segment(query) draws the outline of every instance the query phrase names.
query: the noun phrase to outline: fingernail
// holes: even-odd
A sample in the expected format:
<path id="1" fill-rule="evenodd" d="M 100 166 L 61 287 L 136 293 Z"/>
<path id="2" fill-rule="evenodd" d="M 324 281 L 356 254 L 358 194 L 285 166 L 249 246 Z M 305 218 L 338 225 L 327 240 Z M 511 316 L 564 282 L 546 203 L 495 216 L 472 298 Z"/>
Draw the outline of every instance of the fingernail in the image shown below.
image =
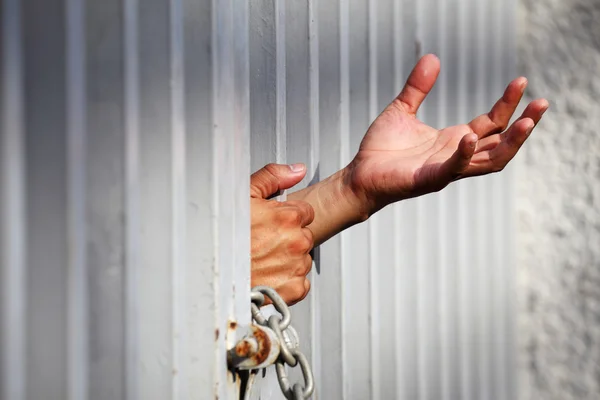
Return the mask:
<path id="1" fill-rule="evenodd" d="M 290 168 L 292 172 L 299 172 L 303 171 L 305 167 L 304 164 L 300 163 L 295 163 L 297 164 L 293 164 L 289 165 Z"/>
<path id="2" fill-rule="evenodd" d="M 528 82 L 527 79 L 524 79 L 520 86 L 521 91 L 523 91 L 526 87 Z"/>
<path id="3" fill-rule="evenodd" d="M 526 132 L 526 134 L 528 137 L 531 133 L 534 127 L 535 126 L 532 126 L 528 128 Z"/>

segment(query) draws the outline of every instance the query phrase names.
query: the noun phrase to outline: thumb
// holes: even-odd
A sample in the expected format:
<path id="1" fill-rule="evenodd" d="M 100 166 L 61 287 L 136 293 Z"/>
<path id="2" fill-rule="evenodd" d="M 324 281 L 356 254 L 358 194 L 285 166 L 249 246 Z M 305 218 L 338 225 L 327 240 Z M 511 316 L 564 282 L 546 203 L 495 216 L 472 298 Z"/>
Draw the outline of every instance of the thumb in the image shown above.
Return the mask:
<path id="1" fill-rule="evenodd" d="M 306 168 L 304 164 L 294 164 L 290 165 L 280 164 L 269 164 L 258 171 L 251 175 L 250 190 L 251 197 L 265 199 L 282 190 L 290 188 L 300 182 L 304 177 L 306 173 Z"/>

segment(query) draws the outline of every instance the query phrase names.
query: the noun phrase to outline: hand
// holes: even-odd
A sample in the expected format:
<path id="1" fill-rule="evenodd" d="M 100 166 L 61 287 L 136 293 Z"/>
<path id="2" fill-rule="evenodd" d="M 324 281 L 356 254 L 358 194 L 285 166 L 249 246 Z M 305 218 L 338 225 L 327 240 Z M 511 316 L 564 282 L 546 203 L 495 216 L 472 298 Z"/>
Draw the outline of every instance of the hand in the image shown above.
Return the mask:
<path id="1" fill-rule="evenodd" d="M 530 103 L 519 118 L 505 131 L 527 85 L 526 78 L 517 78 L 509 84 L 503 96 L 493 107 L 489 113 L 478 117 L 468 124 L 454 126 L 438 130 L 423 123 L 416 118 L 416 112 L 435 82 L 440 70 L 439 60 L 434 55 L 426 55 L 417 63 L 400 94 L 372 124 L 362 141 L 359 152 L 348 167 L 348 180 L 352 187 L 352 192 L 362 196 L 361 200 L 369 204 L 370 214 L 390 203 L 440 190 L 454 180 L 501 171 L 518 151 L 548 107 L 546 99 L 539 99 Z"/>
<path id="2" fill-rule="evenodd" d="M 306 226 L 314 220 L 314 211 L 310 204 L 303 201 L 291 201 L 281 202 L 266 199 L 281 190 L 288 189 L 301 181 L 306 173 L 306 169 L 303 164 L 285 165 L 269 164 L 251 176 L 251 286 L 265 285 L 274 288 L 289 306 L 299 302 L 309 293 L 310 283 L 306 277 L 312 267 L 312 259 L 309 253 L 313 246 L 313 234 Z"/>

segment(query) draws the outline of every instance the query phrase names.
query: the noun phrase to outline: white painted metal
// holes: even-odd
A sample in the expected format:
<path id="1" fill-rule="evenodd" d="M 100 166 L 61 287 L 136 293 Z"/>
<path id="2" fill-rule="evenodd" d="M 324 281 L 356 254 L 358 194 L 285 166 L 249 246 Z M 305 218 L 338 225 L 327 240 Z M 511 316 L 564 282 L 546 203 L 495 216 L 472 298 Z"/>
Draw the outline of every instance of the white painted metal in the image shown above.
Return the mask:
<path id="1" fill-rule="evenodd" d="M 138 363 L 138 339 L 137 318 L 138 313 L 137 290 L 137 280 L 140 273 L 139 225 L 140 167 L 140 110 L 139 87 L 140 83 L 139 68 L 139 57 L 130 55 L 137 55 L 139 51 L 138 40 L 139 19 L 138 14 L 138 0 L 125 0 L 122 7 L 123 17 L 123 48 L 124 100 L 124 148 L 125 192 L 124 207 L 127 218 L 124 232 L 126 273 L 125 271 L 124 322 L 124 365 L 125 375 L 122 389 L 126 398 L 137 399 L 139 395 L 137 367 Z"/>
<path id="2" fill-rule="evenodd" d="M 68 268 L 67 276 L 68 298 L 68 328 L 67 339 L 70 344 L 68 355 L 68 399 L 84 398 L 89 389 L 89 353 L 87 343 L 89 325 L 88 280 L 86 265 L 87 251 L 87 235 L 85 222 L 86 186 L 87 167 L 86 162 L 86 120 L 87 110 L 85 74 L 85 17 L 84 2 L 80 0 L 70 0 L 65 3 L 66 36 L 66 120 L 67 174 L 67 214 Z"/>
<path id="3" fill-rule="evenodd" d="M 321 323 L 312 336 L 313 362 L 317 371 L 317 398 L 324 398 L 508 398 L 500 388 L 512 372 L 499 353 L 504 348 L 498 341 L 494 326 L 503 327 L 510 315 L 502 312 L 508 301 L 506 295 L 499 297 L 500 283 L 510 278 L 501 271 L 505 267 L 502 257 L 485 237 L 486 221 L 503 219 L 493 206 L 507 198 L 494 182 L 505 182 L 508 178 L 499 176 L 451 185 L 446 191 L 385 209 L 368 223 L 354 228 L 322 246 L 313 279 L 314 294 L 305 304 L 318 298 L 312 311 Z M 510 10 L 502 17 L 492 11 L 492 3 L 448 0 L 396 1 L 340 1 L 319 5 L 318 19 L 319 69 L 319 129 L 321 147 L 319 169 L 321 179 L 343 166 L 349 161 L 369 123 L 399 90 L 418 53 L 435 52 L 442 58 L 443 70 L 438 84 L 423 108 L 421 116 L 426 122 L 439 127 L 464 122 L 485 111 L 500 94 L 509 77 L 499 77 L 495 68 L 512 62 L 512 57 L 490 60 L 499 50 L 499 36 L 488 29 L 485 34 L 473 35 L 468 21 L 475 21 L 480 30 L 501 18 L 510 18 Z M 302 41 L 288 36 L 303 13 L 287 13 L 285 49 L 288 75 L 286 85 L 288 107 L 299 101 L 293 94 L 301 93 L 306 66 L 299 60 L 306 48 L 292 47 Z M 287 153 L 289 162 L 308 161 L 296 159 L 295 154 L 309 154 L 312 145 L 305 132 L 290 133 L 291 129 L 301 130 L 305 125 L 287 123 Z M 263 132 L 252 129 L 253 145 L 268 148 L 272 143 Z M 273 107 L 269 131 L 277 138 L 276 113 Z M 271 158 L 252 163 L 254 169 L 274 160 L 277 152 Z M 499 239 L 506 231 L 502 225 L 491 236 Z M 289 120 L 298 117 L 294 108 L 286 113 Z M 498 258 L 492 262 L 487 257 L 495 251 Z M 264 122 L 266 118 L 252 113 L 251 117 Z M 306 311 L 300 304 L 302 320 Z M 281 75 L 276 69 L 272 79 Z M 396 299 L 389 307 L 390 296 Z"/>
<path id="4" fill-rule="evenodd" d="M 87 144 L 85 150 L 87 172 L 86 179 L 85 229 L 87 237 L 86 271 L 88 278 L 88 291 L 83 297 L 87 297 L 90 324 L 87 339 L 89 348 L 88 397 L 94 399 L 123 396 L 125 388 L 127 352 L 136 349 L 123 340 L 134 320 L 129 313 L 127 300 L 133 295 L 128 285 L 134 273 L 132 261 L 138 255 L 133 252 L 138 247 L 130 244 L 133 232 L 137 232 L 138 226 L 133 222 L 140 203 L 132 200 L 137 193 L 131 173 L 132 143 L 137 139 L 130 123 L 137 120 L 136 109 L 131 108 L 131 94 L 128 70 L 125 76 L 121 72 L 123 67 L 128 67 L 124 61 L 125 50 L 121 45 L 135 24 L 124 33 L 122 29 L 125 21 L 132 22 L 129 15 L 121 22 L 121 3 L 116 0 L 85 5 L 85 58 L 83 62 L 86 67 L 86 130 L 80 134 L 85 133 Z M 106 36 L 101 32 L 112 32 Z M 131 50 L 126 42 L 125 49 Z"/>
<path id="5" fill-rule="evenodd" d="M 309 172 L 298 189 L 330 175 L 349 163 L 370 123 L 398 92 L 420 53 L 435 52 L 441 57 L 443 72 L 419 117 L 438 127 L 464 122 L 487 109 L 514 75 L 514 2 L 467 0 L 341 0 L 331 1 L 111 0 L 88 2 L 81 0 L 2 1 L 2 100 L 0 249 L 1 269 L 1 399 L 234 399 L 239 385 L 226 370 L 225 349 L 235 338 L 228 334 L 228 321 L 249 322 L 249 231 L 248 176 L 269 162 L 305 162 Z M 394 205 L 316 249 L 310 296 L 292 309 L 293 321 L 315 372 L 316 399 L 513 399 L 515 395 L 513 364 L 512 191 L 510 169 L 499 175 L 454 184 L 441 193 Z M 272 370 L 257 383 L 253 398 L 282 399 Z M 301 378 L 294 369 L 289 378 Z"/>
<path id="6" fill-rule="evenodd" d="M 1 399 L 203 399 L 208 398 L 237 399 L 239 385 L 226 370 L 225 349 L 235 338 L 228 334 L 229 320 L 249 324 L 249 150 L 248 9 L 229 2 L 107 0 L 102 2 L 66 1 L 2 1 L 2 35 L 1 238 L 0 243 L 2 288 Z"/>
<path id="7" fill-rule="evenodd" d="M 2 325 L 0 331 L 0 397 L 4 399 L 25 400 L 26 350 L 26 291 L 27 285 L 25 267 L 27 262 L 26 253 L 26 216 L 25 212 L 26 184 L 25 180 L 26 166 L 23 105 L 24 99 L 22 32 L 21 17 L 23 11 L 19 0 L 3 1 L 1 6 L 0 71 L 0 127 L 1 131 L 0 142 L 0 288 L 0 316 Z"/>
<path id="8" fill-rule="evenodd" d="M 249 104 L 248 80 L 245 76 L 249 67 L 246 49 L 248 30 L 244 21 L 248 21 L 248 10 L 245 6 L 238 7 L 231 1 L 213 1 L 213 23 L 212 46 L 213 102 L 212 107 L 214 128 L 213 145 L 214 163 L 212 179 L 208 181 L 212 184 L 214 213 L 216 217 L 212 231 L 215 240 L 214 271 L 217 281 L 215 291 L 216 296 L 217 322 L 220 335 L 227 335 L 227 340 L 217 340 L 215 369 L 217 378 L 218 398 L 232 399 L 237 396 L 239 383 L 232 382 L 231 374 L 226 374 L 225 348 L 233 345 L 234 335 L 227 334 L 228 320 L 236 320 L 240 323 L 249 323 L 249 207 L 248 202 L 240 204 L 235 198 L 236 194 L 249 196 L 249 189 L 235 189 L 243 184 L 248 188 L 250 170 L 248 161 L 249 143 L 248 117 Z M 240 274 L 247 282 L 237 296 L 235 283 L 241 283 Z M 243 314 L 236 315 L 235 310 L 244 310 Z M 242 320 L 239 316 L 248 317 L 246 321 Z M 237 228 L 243 233 L 235 234 Z M 204 271 L 210 273 L 207 267 Z"/>

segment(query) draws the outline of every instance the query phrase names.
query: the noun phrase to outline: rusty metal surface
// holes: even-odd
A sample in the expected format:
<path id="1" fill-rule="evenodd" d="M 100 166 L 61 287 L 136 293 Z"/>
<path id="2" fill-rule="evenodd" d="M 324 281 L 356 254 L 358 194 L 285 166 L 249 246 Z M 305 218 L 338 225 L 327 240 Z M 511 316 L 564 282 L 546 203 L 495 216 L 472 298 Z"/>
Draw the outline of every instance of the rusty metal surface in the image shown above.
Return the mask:
<path id="1" fill-rule="evenodd" d="M 280 353 L 280 342 L 276 334 L 269 328 L 255 324 L 251 324 L 249 328 L 238 328 L 246 331 L 246 333 L 236 332 L 236 336 L 241 338 L 236 343 L 234 347 L 228 351 L 228 363 L 230 368 L 235 368 L 241 370 L 259 369 L 273 364 Z"/>

